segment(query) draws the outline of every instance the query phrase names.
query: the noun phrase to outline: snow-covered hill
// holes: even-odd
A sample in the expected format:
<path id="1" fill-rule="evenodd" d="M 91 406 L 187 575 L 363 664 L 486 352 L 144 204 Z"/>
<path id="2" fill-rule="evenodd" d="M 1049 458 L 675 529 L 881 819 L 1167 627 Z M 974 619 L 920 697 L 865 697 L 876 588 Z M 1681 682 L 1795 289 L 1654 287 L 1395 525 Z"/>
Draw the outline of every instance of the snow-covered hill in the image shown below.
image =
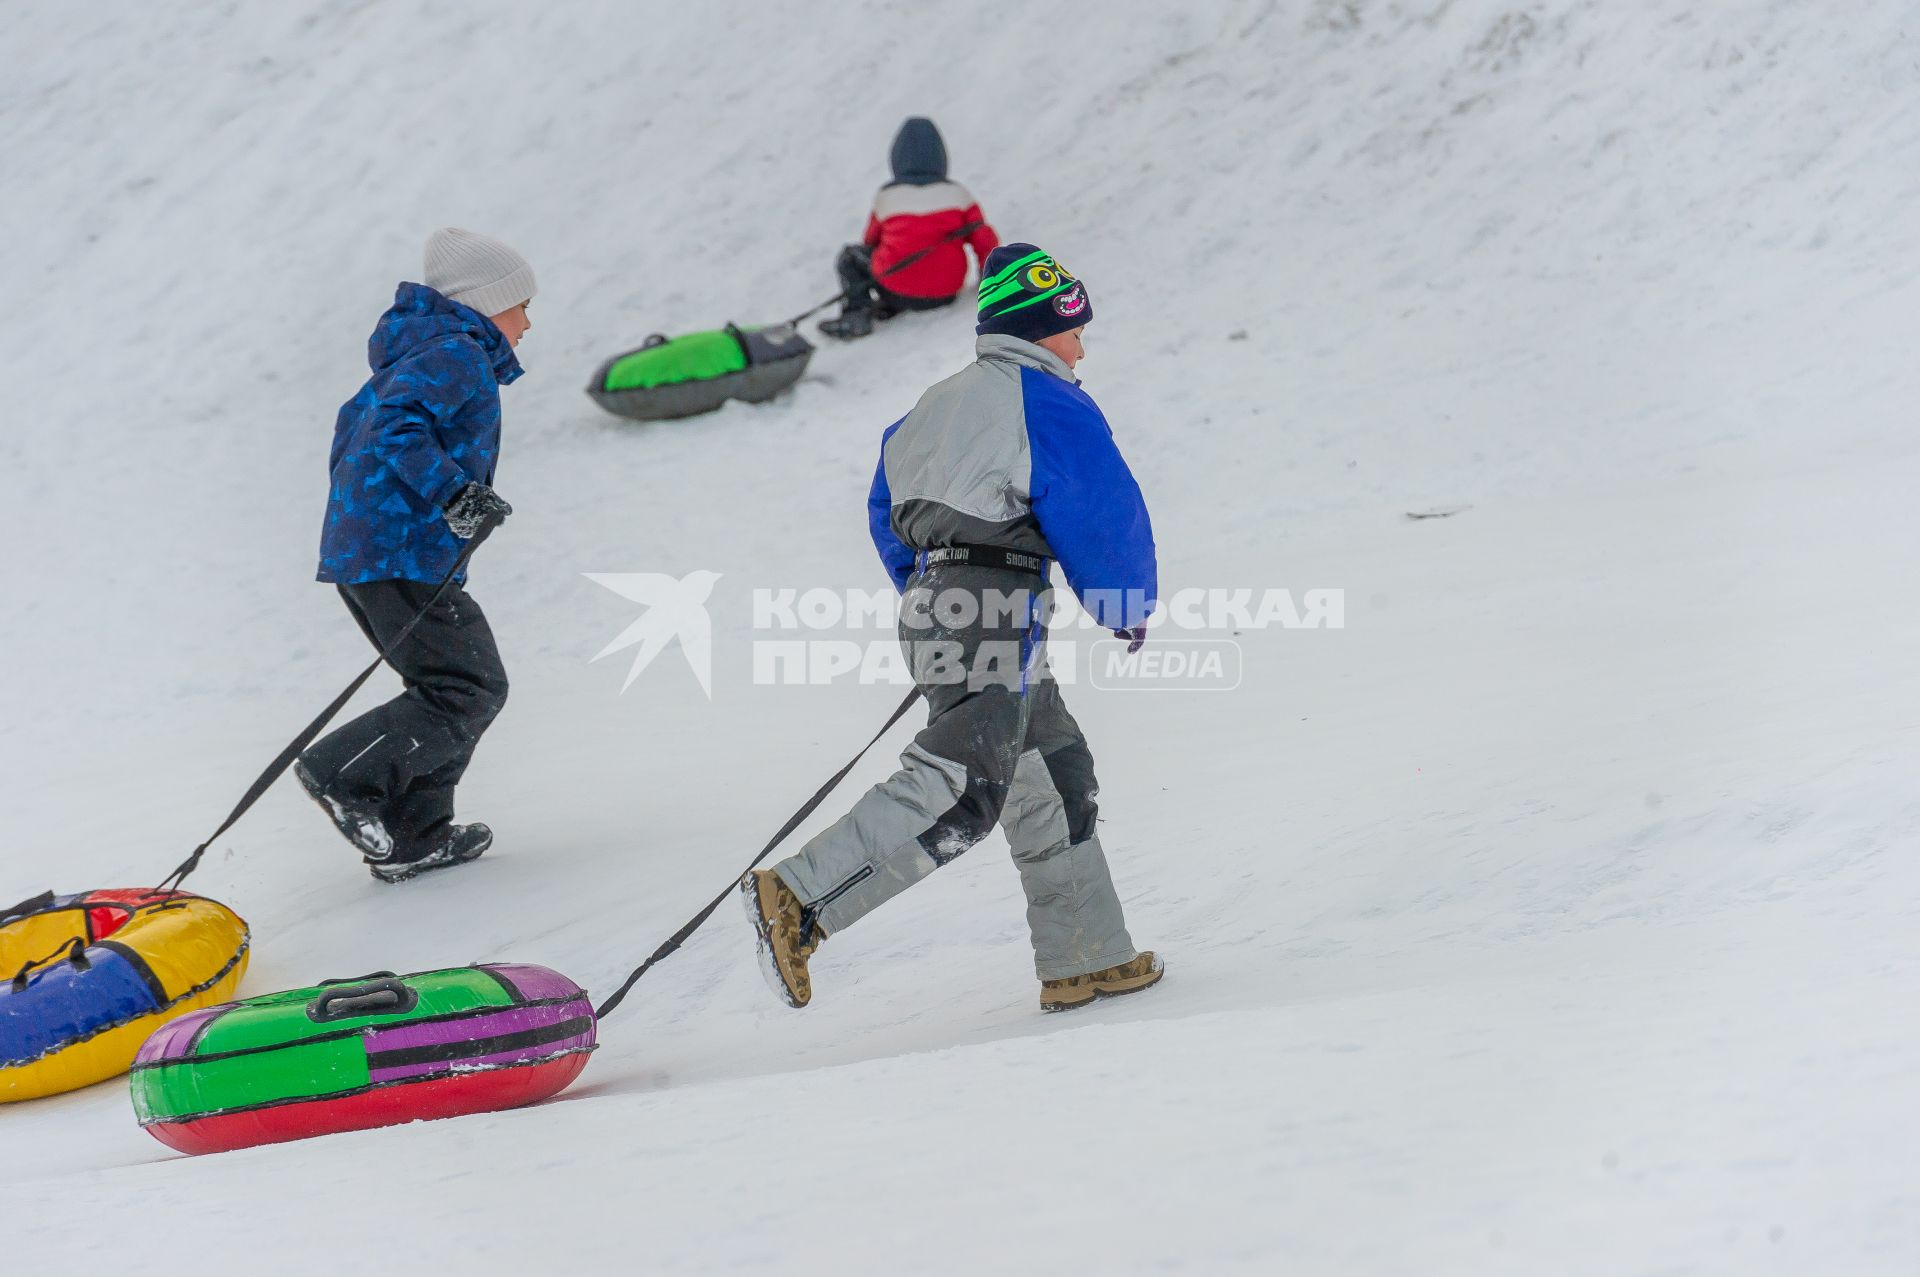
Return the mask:
<path id="1" fill-rule="evenodd" d="M 504 958 L 554 965 L 601 994 L 717 888 L 893 704 L 892 688 L 753 686 L 751 589 L 878 586 L 861 510 L 879 431 L 971 351 L 963 313 L 910 316 L 856 347 L 823 349 L 793 396 L 683 424 L 637 428 L 602 416 L 579 391 L 596 361 L 650 333 L 779 318 L 831 291 L 830 253 L 858 229 L 897 120 L 929 113 L 1001 232 L 1047 244 L 1087 279 L 1098 311 L 1084 372 L 1153 501 L 1167 587 L 1344 589 L 1345 629 L 1247 631 L 1233 695 L 1071 694 L 1101 764 L 1106 839 L 1137 936 L 1169 959 L 1162 989 L 1064 1018 L 1037 1015 L 1017 885 L 997 838 L 822 951 L 807 1013 L 773 1004 L 730 912 L 639 987 L 576 1089 L 540 1109 L 183 1161 L 140 1133 L 118 1084 L 0 1111 L 6 1262 L 24 1273 L 109 1249 L 154 1271 L 512 1271 L 1576 1273 L 1912 1273 L 1920 1264 L 1916 745 L 1920 462 L 1912 437 L 1920 91 L 1912 5 L 1464 0 L 1233 0 L 1204 4 L 292 3 L 15 3 L 0 45 L 0 332 L 10 365 L 0 453 L 0 754 L 11 820 L 1 894 L 151 882 L 211 828 L 256 769 L 366 657 L 332 592 L 310 583 L 332 413 L 361 377 L 364 334 L 434 225 L 471 225 L 521 247 L 541 275 L 499 482 L 518 511 L 475 570 L 516 685 L 462 792 L 501 845 L 472 869 L 392 890 L 373 885 L 291 785 L 271 793 L 194 879 L 254 924 L 253 993 L 361 971 Z M 718 571 L 713 700 L 670 653 L 621 696 L 622 661 L 588 662 L 634 613 L 583 573 Z"/>

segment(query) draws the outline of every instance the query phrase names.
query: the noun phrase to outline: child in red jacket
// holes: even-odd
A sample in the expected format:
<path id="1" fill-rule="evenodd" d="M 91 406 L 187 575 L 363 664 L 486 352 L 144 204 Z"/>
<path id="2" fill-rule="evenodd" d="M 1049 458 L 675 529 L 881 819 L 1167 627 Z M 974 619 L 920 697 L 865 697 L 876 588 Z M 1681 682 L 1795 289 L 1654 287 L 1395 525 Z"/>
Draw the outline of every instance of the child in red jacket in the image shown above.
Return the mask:
<path id="1" fill-rule="evenodd" d="M 947 179 L 947 156 L 942 138 L 932 121 L 914 116 L 901 125 L 890 150 L 893 178 L 876 196 L 862 244 L 845 246 L 836 264 L 845 291 L 841 315 L 821 322 L 823 333 L 848 340 L 868 335 L 876 322 L 902 312 L 934 309 L 952 303 L 967 279 L 966 245 L 983 261 L 1000 242 L 967 189 Z"/>

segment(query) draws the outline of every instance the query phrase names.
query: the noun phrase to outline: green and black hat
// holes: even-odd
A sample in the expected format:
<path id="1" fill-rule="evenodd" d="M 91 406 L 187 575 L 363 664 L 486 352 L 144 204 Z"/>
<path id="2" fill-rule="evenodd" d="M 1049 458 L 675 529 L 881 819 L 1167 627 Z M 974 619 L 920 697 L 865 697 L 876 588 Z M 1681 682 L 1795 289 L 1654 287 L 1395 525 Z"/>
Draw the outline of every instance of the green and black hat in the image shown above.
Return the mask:
<path id="1" fill-rule="evenodd" d="M 1015 243 L 996 247 L 985 262 L 980 283 L 977 334 L 999 333 L 1034 342 L 1081 326 L 1091 321 L 1091 303 L 1083 283 L 1051 256 L 1031 244 Z"/>

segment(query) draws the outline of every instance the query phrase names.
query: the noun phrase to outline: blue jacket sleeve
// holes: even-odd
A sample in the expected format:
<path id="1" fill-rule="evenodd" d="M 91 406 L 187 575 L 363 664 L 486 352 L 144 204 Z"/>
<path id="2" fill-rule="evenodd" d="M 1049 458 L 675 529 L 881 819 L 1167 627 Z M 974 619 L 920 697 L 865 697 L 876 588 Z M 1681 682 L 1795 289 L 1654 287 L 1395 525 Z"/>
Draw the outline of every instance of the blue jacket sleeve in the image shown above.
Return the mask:
<path id="1" fill-rule="evenodd" d="M 472 478 L 443 448 L 438 430 L 481 388 L 486 375 L 483 356 L 470 340 L 458 339 L 425 348 L 400 363 L 379 391 L 372 429 L 374 454 L 424 500 L 436 509 L 444 507 Z"/>
<path id="2" fill-rule="evenodd" d="M 1076 596 L 1101 625 L 1114 631 L 1144 625 L 1157 600 L 1157 565 L 1149 515 L 1140 488 L 1115 443 L 1110 428 L 1092 399 L 1079 389 L 1038 369 L 1022 368 L 1023 394 L 1031 460 L 1030 502 L 1037 521 Z"/>
<path id="3" fill-rule="evenodd" d="M 901 424 L 897 422 L 883 434 L 880 459 L 870 491 L 868 505 L 869 531 L 876 549 L 897 591 L 903 592 L 913 569 L 917 556 L 914 550 L 904 544 L 893 532 L 891 521 L 892 500 L 886 476 L 885 457 L 886 446 Z"/>

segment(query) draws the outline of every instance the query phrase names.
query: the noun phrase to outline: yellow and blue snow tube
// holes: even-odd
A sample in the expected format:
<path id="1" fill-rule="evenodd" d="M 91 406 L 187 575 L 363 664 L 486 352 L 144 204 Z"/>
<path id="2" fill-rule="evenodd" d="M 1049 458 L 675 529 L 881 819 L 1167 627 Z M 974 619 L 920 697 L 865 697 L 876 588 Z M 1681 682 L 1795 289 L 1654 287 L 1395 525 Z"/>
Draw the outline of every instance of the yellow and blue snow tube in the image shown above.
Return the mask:
<path id="1" fill-rule="evenodd" d="M 130 889 L 56 896 L 49 892 L 0 913 L 0 1102 L 24 1100 L 74 1089 L 126 1073 L 147 1036 L 173 1017 L 230 1000 L 246 968 L 249 940 L 248 926 L 225 905 L 185 892 Z"/>

